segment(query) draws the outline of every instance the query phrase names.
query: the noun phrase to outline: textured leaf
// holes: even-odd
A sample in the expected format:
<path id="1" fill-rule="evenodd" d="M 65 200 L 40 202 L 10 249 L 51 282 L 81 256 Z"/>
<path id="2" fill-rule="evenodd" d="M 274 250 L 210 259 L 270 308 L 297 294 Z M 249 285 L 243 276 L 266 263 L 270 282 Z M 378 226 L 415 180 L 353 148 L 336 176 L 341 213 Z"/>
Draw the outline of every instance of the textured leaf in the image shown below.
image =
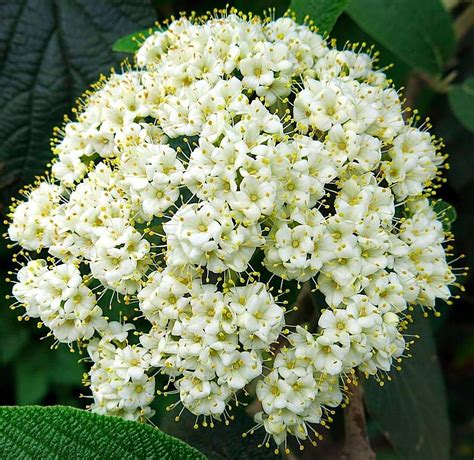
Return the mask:
<path id="1" fill-rule="evenodd" d="M 148 36 L 152 35 L 153 31 L 157 29 L 149 28 L 124 36 L 118 39 L 112 46 L 112 50 L 116 52 L 129 53 L 135 53 L 138 49 L 140 45 Z"/>
<path id="2" fill-rule="evenodd" d="M 187 411 L 183 412 L 178 423 L 174 419 L 175 414 L 168 413 L 163 422 L 163 430 L 183 440 L 208 456 L 209 460 L 271 460 L 282 459 L 281 455 L 275 455 L 273 450 L 275 446 L 273 443 L 273 448 L 259 447 L 265 434 L 262 430 L 243 438 L 241 433 L 248 432 L 255 424 L 250 416 L 248 416 L 242 408 L 237 408 L 232 411 L 234 418 L 227 427 L 223 422 L 215 422 L 214 428 L 204 427 L 194 428 L 196 417 Z"/>
<path id="3" fill-rule="evenodd" d="M 153 23 L 154 14 L 149 2 L 140 0 L 0 0 L 0 86 L 2 90 L 0 94 L 0 188 L 12 184 L 23 184 L 31 180 L 34 175 L 42 172 L 51 155 L 49 145 L 53 127 L 61 123 L 65 113 L 70 113 L 74 101 L 92 82 L 96 81 L 101 72 L 108 72 L 111 66 L 119 64 L 121 57 L 111 51 L 111 46 L 119 37 Z"/>
<path id="4" fill-rule="evenodd" d="M 448 94 L 450 106 L 457 118 L 464 127 L 474 133 L 474 78 L 468 78 L 460 85 L 454 85 L 450 90 Z"/>
<path id="5" fill-rule="evenodd" d="M 433 74 L 439 74 L 444 64 L 452 55 L 455 45 L 455 41 L 451 19 L 439 0 L 352 0 L 347 8 L 347 12 L 358 25 L 370 35 L 414 68 Z"/>
<path id="6" fill-rule="evenodd" d="M 403 360 L 400 372 L 395 371 L 391 373 L 393 380 L 385 384 L 382 389 L 372 378 L 365 383 L 365 396 L 367 408 L 371 416 L 401 457 L 406 460 L 424 460 L 428 459 L 445 460 L 450 459 L 450 436 L 445 389 L 439 364 L 436 354 L 436 349 L 429 322 L 418 312 L 415 316 L 415 324 L 410 332 L 417 333 L 421 338 L 416 341 L 411 350 L 412 358 Z"/>
<path id="7" fill-rule="evenodd" d="M 307 15 L 311 19 L 321 32 L 330 32 L 337 20 L 348 4 L 350 0 L 292 0 L 290 4 L 290 9 L 296 12 L 298 20 L 303 20 Z"/>
<path id="8" fill-rule="evenodd" d="M 154 458 L 162 460 L 196 460 L 206 458 L 193 448 L 149 425 L 127 421 L 114 417 L 101 416 L 84 411 L 67 407 L 28 407 L 0 407 L 0 458 L 16 459 L 23 458 L 69 459 L 74 458 L 94 460 L 98 458 L 109 459 L 137 459 Z"/>

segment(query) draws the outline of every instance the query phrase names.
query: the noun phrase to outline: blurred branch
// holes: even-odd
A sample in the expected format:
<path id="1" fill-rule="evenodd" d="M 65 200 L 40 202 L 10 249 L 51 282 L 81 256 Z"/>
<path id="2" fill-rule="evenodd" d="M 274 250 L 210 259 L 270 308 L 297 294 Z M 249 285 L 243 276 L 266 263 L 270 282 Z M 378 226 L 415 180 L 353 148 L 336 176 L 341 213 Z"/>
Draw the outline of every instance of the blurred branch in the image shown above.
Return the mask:
<path id="1" fill-rule="evenodd" d="M 446 94 L 449 90 L 451 84 L 457 75 L 457 71 L 454 70 L 446 75 L 444 78 L 431 76 L 417 71 L 412 72 L 408 79 L 405 91 L 405 99 L 406 97 L 405 105 L 408 107 L 413 107 L 416 101 L 416 97 L 426 83 L 434 92 L 441 94 Z"/>
<path id="2" fill-rule="evenodd" d="M 456 37 L 459 40 L 463 38 L 469 31 L 474 25 L 474 3 L 471 3 L 457 18 L 454 23 L 454 29 Z"/>
<path id="3" fill-rule="evenodd" d="M 417 96 L 421 89 L 423 85 L 423 81 L 420 77 L 420 74 L 416 72 L 412 72 L 409 77 L 406 85 L 404 93 L 405 99 L 405 106 L 410 108 L 414 106 Z"/>
<path id="4" fill-rule="evenodd" d="M 443 0 L 442 3 L 446 10 L 450 11 L 455 8 L 458 4 L 460 0 Z"/>
<path id="5" fill-rule="evenodd" d="M 340 460 L 375 460 L 375 454 L 370 445 L 367 433 L 364 408 L 362 384 L 352 382 L 348 385 L 349 390 L 352 395 L 348 406 L 344 411 L 345 439 L 345 443 Z"/>

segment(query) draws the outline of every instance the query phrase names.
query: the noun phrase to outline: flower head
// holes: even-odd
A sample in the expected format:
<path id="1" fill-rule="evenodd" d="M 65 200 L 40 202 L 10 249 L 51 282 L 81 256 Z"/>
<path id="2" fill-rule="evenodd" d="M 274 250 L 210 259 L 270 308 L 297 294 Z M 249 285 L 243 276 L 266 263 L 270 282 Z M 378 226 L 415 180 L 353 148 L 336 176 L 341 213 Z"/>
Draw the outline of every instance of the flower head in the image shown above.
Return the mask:
<path id="1" fill-rule="evenodd" d="M 135 419 L 152 416 L 156 372 L 166 375 L 179 394 L 180 404 L 197 416 L 227 418 L 227 408 L 254 379 L 262 409 L 254 418 L 279 445 L 290 434 L 302 439 L 312 436 L 308 425 L 323 421 L 328 410 L 341 404 L 343 379 L 359 370 L 369 375 L 389 370 L 405 351 L 406 309 L 420 305 L 430 310 L 438 299 L 448 300 L 455 277 L 447 259 L 444 229 L 427 196 L 444 160 L 437 143 L 424 128 L 415 127 L 415 119 L 405 120 L 399 95 L 369 53 L 352 48 L 339 52 L 309 26 L 297 24 L 291 17 L 265 20 L 232 12 L 205 20 L 181 18 L 148 37 L 139 48 L 134 66 L 99 83 L 87 97 L 75 120 L 66 123 L 57 142 L 51 175 L 27 192 L 27 199 L 12 207 L 8 237 L 33 255 L 18 272 L 13 292 L 28 317 L 38 318 L 59 342 L 86 344 L 93 363 L 88 377 L 95 411 Z M 287 282 L 308 283 L 321 294 L 319 319 L 312 332 L 300 326 L 288 331 Z M 105 316 L 104 299 L 108 299 L 111 312 Z M 136 331 L 128 321 L 136 315 Z"/>

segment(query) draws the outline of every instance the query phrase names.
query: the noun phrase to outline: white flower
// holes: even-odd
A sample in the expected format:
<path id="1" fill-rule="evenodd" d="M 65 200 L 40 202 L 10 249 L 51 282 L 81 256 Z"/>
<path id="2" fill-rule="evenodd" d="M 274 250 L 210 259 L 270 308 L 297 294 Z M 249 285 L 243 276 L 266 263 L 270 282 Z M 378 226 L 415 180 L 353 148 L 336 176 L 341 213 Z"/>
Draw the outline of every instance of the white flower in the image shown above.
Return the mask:
<path id="1" fill-rule="evenodd" d="M 115 357 L 114 366 L 117 375 L 125 380 L 136 379 L 141 379 L 148 368 L 148 359 L 146 350 L 130 346 L 123 348 L 117 348 Z"/>
<path id="2" fill-rule="evenodd" d="M 239 68 L 244 78 L 242 81 L 243 85 L 252 90 L 258 90 L 259 88 L 268 86 L 272 84 L 274 78 L 274 74 L 270 67 L 271 63 L 266 59 L 264 55 L 260 55 L 256 54 L 254 57 L 242 59 L 239 64 Z"/>
<path id="3" fill-rule="evenodd" d="M 184 205 L 173 217 L 170 222 L 164 223 L 164 229 L 167 236 L 167 242 L 170 254 L 168 255 L 171 264 L 182 264 L 189 263 L 201 266 L 208 264 L 208 257 L 214 255 L 219 246 L 220 239 L 223 229 L 223 223 L 231 226 L 230 222 L 221 222 L 221 216 L 215 208 L 206 202 L 201 205 L 199 204 Z"/>
<path id="4" fill-rule="evenodd" d="M 361 332 L 361 327 L 355 318 L 351 316 L 347 309 L 338 309 L 334 310 L 326 309 L 321 315 L 317 324 L 325 331 L 323 333 L 336 337 L 346 334 L 356 334 Z"/>
<path id="5" fill-rule="evenodd" d="M 352 113 L 353 107 L 351 98 L 345 95 L 341 89 L 337 84 L 329 82 L 321 82 L 313 79 L 309 79 L 304 82 L 305 89 L 298 94 L 295 100 L 294 113 L 295 120 L 303 132 L 307 130 L 307 126 L 323 131 L 327 131 L 334 125 L 343 123 L 349 119 Z"/>
<path id="6" fill-rule="evenodd" d="M 279 409 L 282 409 L 286 407 L 288 403 L 288 395 L 291 391 L 291 386 L 284 380 L 279 378 L 277 370 L 274 370 L 264 378 L 257 383 L 257 395 L 262 404 L 264 411 L 270 413 Z"/>
<path id="7" fill-rule="evenodd" d="M 276 188 L 273 183 L 260 181 L 254 177 L 246 175 L 240 184 L 240 190 L 235 192 L 233 196 L 229 202 L 232 209 L 240 211 L 244 214 L 245 218 L 244 223 L 248 218 L 248 222 L 255 222 L 259 220 L 262 215 L 269 215 L 273 210 L 275 204 L 276 192 Z"/>
<path id="8" fill-rule="evenodd" d="M 316 339 L 314 349 L 312 353 L 313 364 L 316 370 L 327 373 L 330 375 L 340 374 L 344 366 L 344 360 L 349 351 L 349 338 L 347 333 L 337 334 L 324 333 Z"/>
<path id="9" fill-rule="evenodd" d="M 242 352 L 234 351 L 234 352 L 225 356 L 222 361 L 224 367 L 222 372 L 218 373 L 220 378 L 217 382 L 225 382 L 231 389 L 235 390 L 243 388 L 247 384 L 262 373 L 262 361 L 255 351 L 249 352 Z"/>
<path id="10" fill-rule="evenodd" d="M 37 250 L 42 248 L 51 246 L 57 237 L 58 231 L 55 224 L 55 219 L 58 212 L 58 205 L 60 201 L 62 190 L 60 186 L 43 182 L 38 187 L 32 190 L 29 194 L 28 201 L 20 203 L 15 209 L 12 216 L 12 222 L 8 230 L 8 234 L 11 240 L 18 242 L 23 247 L 28 250 Z"/>
<path id="11" fill-rule="evenodd" d="M 260 342 L 264 347 L 270 344 L 276 337 L 281 330 L 284 311 L 282 307 L 278 305 L 263 283 L 254 283 L 244 287 L 235 287 L 230 289 L 225 298 L 235 315 L 237 323 L 240 328 L 241 340 L 244 344 L 251 343 L 251 348 L 261 348 L 256 345 Z"/>

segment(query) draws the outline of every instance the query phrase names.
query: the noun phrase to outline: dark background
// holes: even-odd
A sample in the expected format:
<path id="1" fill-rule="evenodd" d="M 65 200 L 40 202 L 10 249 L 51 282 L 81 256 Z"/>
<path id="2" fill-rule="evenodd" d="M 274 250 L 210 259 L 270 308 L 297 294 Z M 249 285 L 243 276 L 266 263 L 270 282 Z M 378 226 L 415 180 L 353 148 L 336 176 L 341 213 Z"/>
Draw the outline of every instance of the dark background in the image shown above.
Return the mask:
<path id="1" fill-rule="evenodd" d="M 125 56 L 111 51 L 111 46 L 119 37 L 151 25 L 155 19 L 163 19 L 182 10 L 202 12 L 223 4 L 216 1 L 179 1 L 31 0 L 0 0 L 0 185 L 2 221 L 7 212 L 9 199 L 17 195 L 18 189 L 44 170 L 50 156 L 48 145 L 53 127 L 60 124 L 64 113 L 71 113 L 74 101 L 101 72 L 107 73 L 112 65 L 117 67 Z M 418 107 L 422 116 L 429 116 L 433 125 L 432 133 L 444 138 L 451 168 L 446 175 L 448 181 L 439 195 L 457 209 L 458 217 L 452 228 L 456 238 L 456 252 L 467 256 L 457 264 L 474 266 L 474 134 L 464 128 L 451 112 L 446 94 L 407 65 L 365 33 L 344 13 L 331 33 L 342 46 L 346 39 L 367 41 L 380 50 L 382 65 L 393 61 L 395 67 L 387 72 L 399 86 L 406 86 L 405 93 L 414 107 Z M 43 334 L 34 324 L 18 323 L 16 312 L 8 309 L 10 300 L 1 300 L 0 317 L 0 404 L 8 405 L 45 404 L 60 404 L 84 407 L 86 402 L 81 398 L 81 378 L 85 368 L 65 346 L 51 352 L 51 339 L 40 340 Z M 458 459 L 471 459 L 474 455 L 474 423 L 473 412 L 474 362 L 473 281 L 471 273 L 464 282 L 467 291 L 452 306 L 440 305 L 441 318 L 430 318 L 445 384 L 452 441 L 452 457 Z M 454 55 L 445 66 L 444 76 L 456 69 L 455 84 L 474 74 L 474 31 L 471 27 L 457 43 Z M 398 458 L 376 425 L 369 419 L 369 433 L 380 458 Z M 279 14 L 288 6 L 288 1 L 238 0 L 232 3 L 239 8 L 257 12 L 275 6 Z M 0 273 L 2 280 L 12 268 L 11 255 L 5 238 L 0 243 Z M 447 1 L 451 16 L 455 19 L 471 6 L 471 2 Z M 3 280 L 0 288 L 2 298 L 10 293 L 11 285 Z M 331 451 L 329 447 L 321 449 L 321 459 Z M 164 403 L 159 401 L 157 409 L 162 415 Z M 338 440 L 338 424 L 336 420 L 334 440 Z M 419 385 L 432 385 L 428 379 Z"/>

